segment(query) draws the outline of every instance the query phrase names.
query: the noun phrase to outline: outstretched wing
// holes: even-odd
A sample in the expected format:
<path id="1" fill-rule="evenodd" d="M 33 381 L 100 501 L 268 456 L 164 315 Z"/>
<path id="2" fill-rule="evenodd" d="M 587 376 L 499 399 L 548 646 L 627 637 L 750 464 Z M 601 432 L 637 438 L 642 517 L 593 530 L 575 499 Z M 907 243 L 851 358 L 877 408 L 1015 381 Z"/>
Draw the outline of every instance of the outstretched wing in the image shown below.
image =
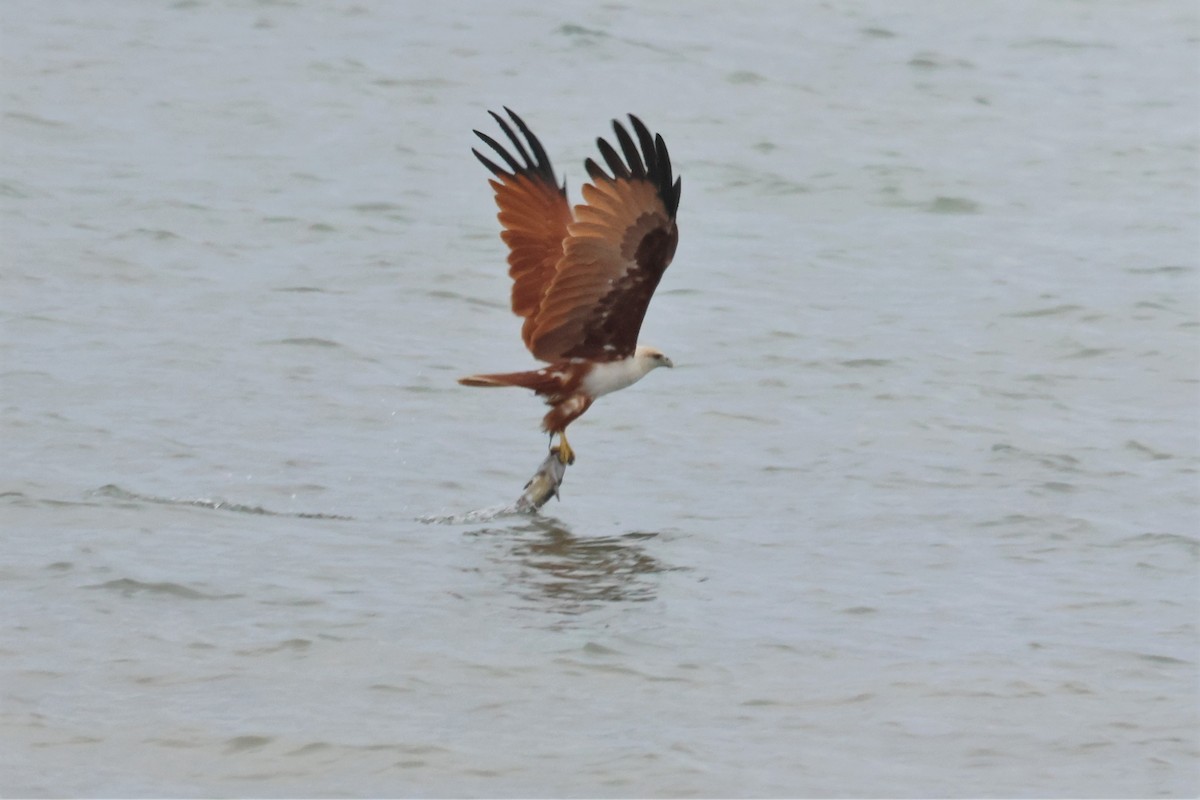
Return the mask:
<path id="1" fill-rule="evenodd" d="M 540 142 L 517 115 L 506 106 L 505 110 L 528 144 L 528 150 L 504 118 L 494 112 L 489 112 L 509 139 L 520 161 L 493 138 L 477 130 L 475 134 L 495 151 L 509 169 L 504 169 L 475 150 L 474 154 L 496 177 L 488 182 L 493 188 L 503 230 L 500 236 L 510 249 L 508 260 L 513 284 L 511 301 L 513 312 L 525 318 L 521 335 L 527 347 L 537 355 L 532 342 L 536 314 L 563 254 L 563 246 L 572 217 L 566 194 L 565 184 L 558 186 L 550 161 Z"/>
<path id="2" fill-rule="evenodd" d="M 632 356 L 648 304 L 677 247 L 678 235 L 675 219 L 682 184 L 673 178 L 668 151 L 661 136 L 653 136 L 639 118 L 629 116 L 637 143 L 617 120 L 612 124 L 624 159 L 604 138 L 596 141 L 611 176 L 589 158 L 585 165 L 592 182 L 583 186 L 584 205 L 575 206 L 575 220 L 567 223 L 561 258 L 534 317 L 528 317 L 523 332 L 527 346 L 537 358 L 548 361 L 566 358 L 608 358 Z"/>

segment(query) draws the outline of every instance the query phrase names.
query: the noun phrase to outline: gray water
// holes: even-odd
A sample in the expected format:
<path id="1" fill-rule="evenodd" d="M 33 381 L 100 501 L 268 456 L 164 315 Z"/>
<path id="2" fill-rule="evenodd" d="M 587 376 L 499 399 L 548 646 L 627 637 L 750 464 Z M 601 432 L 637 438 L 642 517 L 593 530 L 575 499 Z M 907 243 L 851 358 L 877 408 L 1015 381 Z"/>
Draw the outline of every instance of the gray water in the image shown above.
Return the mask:
<path id="1" fill-rule="evenodd" d="M 2 380 L 0 795 L 1196 796 L 1198 776 L 1198 401 L 1200 26 L 1193 2 L 754 3 L 530 4 L 251 2 L 103 3 L 14 1 L 2 13 Z M 580 458 L 542 517 L 500 515 L 544 456 L 540 403 L 525 393 L 458 387 L 462 373 L 525 368 L 491 196 L 470 133 L 505 103 L 534 125 L 577 198 L 583 163 L 613 118 L 634 111 L 666 137 L 683 183 L 680 247 L 642 330 L 679 365 L 598 403 L 571 431 Z"/>

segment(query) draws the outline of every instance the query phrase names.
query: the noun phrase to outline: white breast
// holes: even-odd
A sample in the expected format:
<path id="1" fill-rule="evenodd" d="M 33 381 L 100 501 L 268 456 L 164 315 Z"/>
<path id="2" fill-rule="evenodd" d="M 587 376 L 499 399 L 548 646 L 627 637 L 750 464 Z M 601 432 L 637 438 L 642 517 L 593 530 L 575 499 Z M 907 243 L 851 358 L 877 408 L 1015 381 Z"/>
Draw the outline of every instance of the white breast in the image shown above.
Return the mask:
<path id="1" fill-rule="evenodd" d="M 597 363 L 585 377 L 582 383 L 582 389 L 589 397 L 596 398 L 627 387 L 641 379 L 646 373 L 643 363 L 634 357 L 630 357 L 621 360 Z"/>

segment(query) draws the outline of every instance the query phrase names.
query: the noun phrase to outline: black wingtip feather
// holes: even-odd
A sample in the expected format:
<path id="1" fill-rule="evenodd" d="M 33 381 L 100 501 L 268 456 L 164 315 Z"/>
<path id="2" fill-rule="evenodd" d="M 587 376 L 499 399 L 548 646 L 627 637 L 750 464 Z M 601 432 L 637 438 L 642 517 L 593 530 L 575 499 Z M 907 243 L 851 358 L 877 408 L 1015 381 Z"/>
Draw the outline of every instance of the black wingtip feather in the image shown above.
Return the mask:
<path id="1" fill-rule="evenodd" d="M 629 179 L 631 176 L 630 171 L 621 158 L 606 140 L 599 138 L 597 141 L 597 146 L 614 177 L 618 179 Z"/>
<path id="2" fill-rule="evenodd" d="M 592 181 L 600 180 L 610 181 L 614 179 L 606 173 L 592 158 L 585 159 L 585 170 Z"/>
<path id="3" fill-rule="evenodd" d="M 507 171 L 498 167 L 495 163 L 473 150 L 477 158 L 496 176 L 511 176 L 520 175 L 544 181 L 566 196 L 566 186 L 565 177 L 561 188 L 557 182 L 555 172 L 543 146 L 521 118 L 505 105 L 504 110 L 525 140 L 524 143 L 507 120 L 495 111 L 488 111 L 509 140 L 521 160 L 517 159 L 508 149 L 490 136 L 477 130 L 473 132 L 493 150 L 510 167 Z"/>
<path id="4" fill-rule="evenodd" d="M 501 129 L 512 143 L 523 160 L 525 161 L 526 167 L 531 169 L 536 166 L 533 160 L 530 156 L 524 145 L 509 125 L 500 115 L 493 111 L 488 111 L 499 125 Z M 512 111 L 508 112 L 512 117 Z"/>
<path id="5" fill-rule="evenodd" d="M 472 152 L 481 163 L 491 172 L 498 177 L 509 174 L 493 162 L 484 156 L 477 150 L 472 147 Z"/>
<path id="6" fill-rule="evenodd" d="M 654 140 L 648 129 L 639 118 L 631 114 L 629 118 L 636 134 L 643 154 L 645 159 L 646 168 L 648 173 L 653 174 L 657 169 L 657 155 L 655 148 Z"/>
<path id="7" fill-rule="evenodd" d="M 475 131 L 475 134 L 485 143 L 490 147 L 504 160 L 512 174 L 516 174 L 523 171 L 522 165 L 501 145 L 494 139 L 488 135 L 479 131 Z"/>
<path id="8" fill-rule="evenodd" d="M 613 127 L 619 144 L 629 167 L 629 171 L 634 178 L 641 179 L 646 178 L 646 168 L 643 164 L 643 160 L 641 155 L 629 134 L 622 125 L 614 120 Z"/>
<path id="9" fill-rule="evenodd" d="M 673 179 L 671 160 L 665 142 L 660 134 L 652 134 L 638 116 L 630 114 L 629 120 L 637 139 L 636 143 L 619 121 L 614 119 L 613 127 L 624 158 L 604 139 L 597 139 L 597 146 L 606 164 L 613 173 L 611 177 L 590 158 L 584 163 L 591 180 L 644 179 L 653 183 L 669 215 L 674 218 L 678 210 L 681 182 Z"/>

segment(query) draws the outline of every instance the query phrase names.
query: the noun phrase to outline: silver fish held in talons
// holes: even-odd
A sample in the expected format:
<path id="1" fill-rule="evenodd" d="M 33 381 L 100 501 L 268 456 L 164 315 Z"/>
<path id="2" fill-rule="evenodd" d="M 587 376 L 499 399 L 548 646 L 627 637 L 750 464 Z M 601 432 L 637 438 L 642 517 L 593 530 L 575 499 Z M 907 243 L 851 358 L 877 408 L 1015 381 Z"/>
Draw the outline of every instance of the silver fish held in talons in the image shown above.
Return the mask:
<path id="1" fill-rule="evenodd" d="M 559 458 L 559 447 L 552 448 L 534 475 L 525 485 L 523 494 L 517 500 L 515 505 L 516 511 L 534 513 L 552 497 L 558 497 L 558 490 L 564 478 L 567 465 Z"/>

